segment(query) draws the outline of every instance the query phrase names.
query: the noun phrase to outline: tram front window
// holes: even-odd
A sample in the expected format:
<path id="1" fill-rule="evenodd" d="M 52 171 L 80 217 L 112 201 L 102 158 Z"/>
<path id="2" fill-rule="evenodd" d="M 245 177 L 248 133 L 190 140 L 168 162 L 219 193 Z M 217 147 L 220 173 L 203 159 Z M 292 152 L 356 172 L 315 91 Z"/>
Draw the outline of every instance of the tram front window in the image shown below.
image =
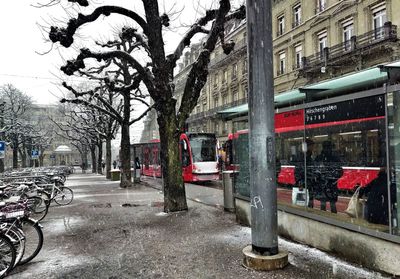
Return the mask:
<path id="1" fill-rule="evenodd" d="M 202 135 L 191 135 L 190 138 L 190 144 L 193 158 L 193 162 L 205 162 L 216 161 L 216 141 L 215 137 L 210 137 Z"/>

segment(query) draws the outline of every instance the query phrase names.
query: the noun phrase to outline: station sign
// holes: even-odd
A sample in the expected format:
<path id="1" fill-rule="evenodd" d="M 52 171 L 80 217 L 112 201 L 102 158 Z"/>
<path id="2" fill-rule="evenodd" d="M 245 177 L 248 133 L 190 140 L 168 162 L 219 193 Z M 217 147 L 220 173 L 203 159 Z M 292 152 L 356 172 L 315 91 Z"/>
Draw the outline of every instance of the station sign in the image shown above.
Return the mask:
<path id="1" fill-rule="evenodd" d="M 0 141 L 0 159 L 4 159 L 5 157 L 5 147 L 6 145 L 4 141 Z"/>
<path id="2" fill-rule="evenodd" d="M 39 157 L 39 151 L 37 150 L 32 150 L 31 157 L 33 159 L 38 159 Z"/>

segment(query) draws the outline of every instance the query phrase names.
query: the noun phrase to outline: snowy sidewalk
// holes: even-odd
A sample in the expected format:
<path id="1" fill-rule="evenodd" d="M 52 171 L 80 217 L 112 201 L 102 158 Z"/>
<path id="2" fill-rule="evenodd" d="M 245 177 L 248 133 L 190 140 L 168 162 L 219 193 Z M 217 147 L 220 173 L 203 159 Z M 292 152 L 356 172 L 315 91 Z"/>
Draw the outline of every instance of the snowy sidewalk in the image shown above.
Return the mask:
<path id="1" fill-rule="evenodd" d="M 143 186 L 136 189 L 119 189 L 118 183 L 106 181 L 104 176 L 89 174 L 72 176 L 66 183 L 73 188 L 76 195 L 72 204 L 65 207 L 51 207 L 49 214 L 44 221 L 44 246 L 38 257 L 28 264 L 17 268 L 9 278 L 15 279 L 56 278 L 103 278 L 107 279 L 128 278 L 289 278 L 384 278 L 379 274 L 341 261 L 315 249 L 280 239 L 280 248 L 290 251 L 289 264 L 285 269 L 266 273 L 249 270 L 242 266 L 242 249 L 251 243 L 251 229 L 238 225 L 233 214 L 225 212 L 220 208 L 188 200 L 188 212 L 168 214 L 163 213 L 162 203 L 163 197 L 159 190 Z M 219 189 L 202 189 L 196 184 L 191 190 L 201 192 L 210 191 L 206 199 L 218 198 L 213 191 Z"/>

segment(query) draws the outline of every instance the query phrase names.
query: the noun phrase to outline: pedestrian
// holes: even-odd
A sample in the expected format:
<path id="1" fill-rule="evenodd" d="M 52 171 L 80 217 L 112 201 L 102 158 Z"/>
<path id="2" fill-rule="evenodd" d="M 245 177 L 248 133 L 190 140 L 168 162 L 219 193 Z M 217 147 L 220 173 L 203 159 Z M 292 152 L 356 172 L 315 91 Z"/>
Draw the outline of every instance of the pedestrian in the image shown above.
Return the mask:
<path id="1" fill-rule="evenodd" d="M 359 194 L 359 198 L 365 195 L 367 196 L 365 207 L 364 216 L 367 221 L 371 223 L 389 225 L 389 208 L 388 187 L 387 189 L 388 181 L 386 168 L 382 167 L 379 172 L 377 178 L 376 178 L 363 188 L 361 188 Z M 395 183 L 391 183 L 391 186 L 389 190 L 391 195 L 391 204 L 390 209 L 392 210 L 395 203 L 396 194 L 396 190 Z"/>
<path id="2" fill-rule="evenodd" d="M 115 159 L 113 162 L 113 168 L 116 169 L 117 165 L 117 163 Z"/>
<path id="3" fill-rule="evenodd" d="M 83 161 L 81 165 L 82 171 L 82 173 L 85 173 L 86 167 L 85 161 L 84 163 Z"/>
<path id="4" fill-rule="evenodd" d="M 102 161 L 102 169 L 103 173 L 105 169 L 105 163 L 106 162 Z"/>
<path id="5" fill-rule="evenodd" d="M 135 160 L 135 169 L 140 169 L 140 164 L 139 157 L 136 157 Z"/>
<path id="6" fill-rule="evenodd" d="M 314 185 L 315 187 L 315 198 L 320 201 L 321 205 L 320 209 L 326 212 L 326 203 L 329 202 L 332 213 L 337 213 L 336 204 L 338 197 L 338 189 L 337 185 L 338 181 L 343 174 L 343 170 L 341 166 L 341 161 L 338 156 L 333 153 L 334 145 L 331 141 L 324 141 L 322 144 L 322 150 L 320 154 L 315 158 L 315 162 L 316 166 L 315 169 L 319 172 Z"/>

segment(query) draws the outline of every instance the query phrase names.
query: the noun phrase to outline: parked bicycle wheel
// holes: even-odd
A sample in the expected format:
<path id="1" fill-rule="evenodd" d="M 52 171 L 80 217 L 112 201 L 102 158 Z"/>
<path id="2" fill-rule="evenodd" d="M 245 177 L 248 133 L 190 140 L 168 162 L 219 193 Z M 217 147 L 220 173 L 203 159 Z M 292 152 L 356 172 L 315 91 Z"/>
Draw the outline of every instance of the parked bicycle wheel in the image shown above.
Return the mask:
<path id="1" fill-rule="evenodd" d="M 20 260 L 20 264 L 24 264 L 32 260 L 40 251 L 43 245 L 43 233 L 41 227 L 37 221 L 30 218 L 22 218 L 21 221 L 21 227 L 24 233 L 26 238 L 25 245 L 25 252 L 21 261 Z"/>
<path id="2" fill-rule="evenodd" d="M 12 243 L 13 244 L 16 251 L 16 258 L 14 264 L 15 267 L 21 260 L 24 254 L 25 248 L 25 236 L 22 230 L 21 230 L 11 223 L 4 223 L 2 224 L 1 225 L 1 229 L 2 233 L 6 235 Z"/>
<path id="3" fill-rule="evenodd" d="M 14 266 L 15 261 L 16 257 L 16 251 L 10 239 L 6 236 L 2 234 L 0 234 L 0 278 L 4 278 L 11 270 Z"/>
<path id="4" fill-rule="evenodd" d="M 71 203 L 73 199 L 73 190 L 67 187 L 60 187 L 60 190 L 59 190 L 54 198 L 55 202 L 60 205 L 67 205 Z"/>
<path id="5" fill-rule="evenodd" d="M 38 221 L 40 221 L 47 215 L 49 207 L 49 203 L 41 197 L 37 196 L 33 197 L 29 197 L 28 200 L 28 209 L 34 214 L 34 218 Z"/>

